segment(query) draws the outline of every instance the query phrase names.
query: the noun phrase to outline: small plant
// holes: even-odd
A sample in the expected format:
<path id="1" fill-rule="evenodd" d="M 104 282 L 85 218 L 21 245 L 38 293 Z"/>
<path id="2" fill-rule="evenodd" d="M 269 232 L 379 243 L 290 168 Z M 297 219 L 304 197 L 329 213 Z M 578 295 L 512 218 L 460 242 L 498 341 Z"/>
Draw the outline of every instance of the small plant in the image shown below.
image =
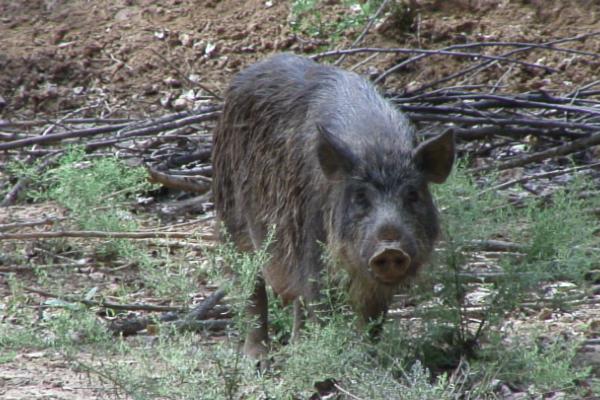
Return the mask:
<path id="1" fill-rule="evenodd" d="M 81 148 L 74 147 L 60 159 L 57 167 L 52 169 L 41 178 L 42 187 L 47 189 L 46 198 L 57 202 L 72 212 L 73 219 L 81 229 L 88 230 L 113 231 L 125 231 L 134 230 L 137 226 L 135 220 L 127 210 L 125 203 L 130 196 L 152 188 L 147 179 L 147 172 L 141 167 L 130 168 L 116 158 L 109 157 L 87 161 L 85 154 Z M 134 245 L 124 240 L 112 240 L 97 250 L 100 254 L 106 256 L 117 254 L 124 256 L 135 253 Z"/>
<path id="2" fill-rule="evenodd" d="M 343 2 L 344 8 L 337 16 L 334 20 L 326 18 L 322 13 L 320 4 L 315 0 L 294 0 L 292 4 L 291 12 L 289 20 L 293 31 L 313 37 L 338 39 L 350 29 L 360 27 L 367 23 L 370 18 L 374 15 L 381 4 L 383 0 L 369 0 L 365 2 L 360 2 L 356 0 L 347 0 Z"/>
<path id="3" fill-rule="evenodd" d="M 107 342 L 112 338 L 110 334 L 103 324 L 85 307 L 78 304 L 70 303 L 58 300 L 52 300 L 46 303 L 53 312 L 45 314 L 41 325 L 49 330 L 45 338 L 46 344 L 52 347 L 68 350 L 74 346 L 92 343 Z"/>
<path id="4" fill-rule="evenodd" d="M 597 221 L 590 217 L 586 209 L 586 202 L 577 198 L 577 194 L 588 186 L 585 182 L 575 181 L 572 185 L 557 191 L 552 198 L 552 202 L 548 207 L 536 201 L 532 201 L 527 209 L 526 216 L 528 223 L 529 247 L 525 261 L 528 268 L 543 274 L 543 279 L 567 279 L 576 282 L 581 281 L 583 275 L 593 267 L 600 254 L 594 247 L 594 230 L 598 228 Z"/>

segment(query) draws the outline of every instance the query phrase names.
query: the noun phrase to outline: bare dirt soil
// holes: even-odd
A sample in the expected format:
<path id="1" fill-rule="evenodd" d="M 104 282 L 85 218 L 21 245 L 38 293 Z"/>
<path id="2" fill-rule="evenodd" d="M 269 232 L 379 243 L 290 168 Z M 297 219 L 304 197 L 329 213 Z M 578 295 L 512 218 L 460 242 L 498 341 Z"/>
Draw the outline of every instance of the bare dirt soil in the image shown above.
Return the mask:
<path id="1" fill-rule="evenodd" d="M 81 116 L 100 116 L 159 115 L 173 110 L 191 109 L 212 92 L 223 93 L 231 76 L 244 67 L 265 56 L 282 51 L 311 54 L 331 48 L 346 48 L 358 35 L 363 28 L 350 29 L 338 40 L 305 36 L 291 30 L 289 22 L 291 2 L 278 0 L 96 0 L 33 0 L 21 2 L 0 1 L 0 120 L 55 119 L 71 113 Z M 413 22 L 405 26 L 389 15 L 377 24 L 360 45 L 371 47 L 441 48 L 448 45 L 484 41 L 520 42 L 545 42 L 600 30 L 600 4 L 594 0 L 555 1 L 549 0 L 416 0 L 412 2 L 416 7 Z M 18 354 L 10 362 L 0 363 L 0 397 L 8 399 L 38 398 L 82 399 L 100 396 L 86 375 L 64 367 L 64 362 L 49 351 Z M 535 69 L 497 65 L 480 73 L 478 80 L 480 84 L 501 85 L 514 92 L 542 90 L 568 93 L 578 85 L 600 79 L 600 61 L 569 54 L 550 53 L 549 58 L 536 59 L 537 53 L 524 56 L 522 61 L 542 63 L 561 72 L 554 74 Z M 385 79 L 385 89 L 399 93 L 463 68 L 465 60 L 439 57 L 416 64 Z M 375 76 L 396 64 L 405 56 L 379 55 L 357 70 Z M 340 1 L 322 1 L 318 6 L 325 20 L 338 20 L 346 8 Z M 12 208 L 2 215 L 1 224 L 15 219 L 17 210 L 32 219 L 47 212 L 34 208 Z M 600 54 L 600 37 L 593 37 L 571 44 L 570 48 Z M 368 56 L 349 56 L 342 65 L 349 68 Z M 0 296 L 10 295 L 6 280 L 0 274 Z M 593 309 L 578 323 L 595 320 Z M 84 271 L 76 279 L 90 279 L 90 274 Z"/>
<path id="2" fill-rule="evenodd" d="M 0 117 L 7 119 L 40 113 L 48 117 L 90 106 L 89 114 L 120 115 L 162 112 L 162 108 L 193 107 L 193 102 L 172 104 L 186 91 L 200 88 L 195 83 L 221 94 L 232 75 L 247 65 L 267 55 L 281 51 L 314 53 L 327 47 L 345 48 L 354 40 L 363 28 L 349 29 L 337 43 L 328 38 L 312 38 L 293 33 L 289 23 L 291 1 L 179 0 L 157 1 L 149 0 L 89 1 L 81 0 L 35 0 L 26 2 L 0 2 L 0 71 L 0 93 L 5 103 Z M 361 45 L 373 47 L 441 48 L 447 45 L 484 41 L 525 42 L 544 42 L 600 30 L 600 5 L 594 0 L 558 1 L 459 0 L 443 1 L 413 1 L 416 6 L 413 23 L 403 24 L 391 16 L 379 23 Z M 600 77 L 600 61 L 553 52 L 550 59 L 523 59 L 561 70 L 561 74 L 547 74 L 540 70 L 494 67 L 481 74 L 481 82 L 497 84 L 498 75 L 503 77 L 501 83 L 516 91 L 535 90 L 567 91 L 574 82 L 592 82 Z M 386 88 L 398 91 L 444 76 L 458 69 L 465 60 L 445 58 L 417 64 L 388 78 Z M 319 7 L 325 21 L 339 20 L 347 9 L 337 0 L 324 2 Z M 380 55 L 364 66 L 361 72 L 383 71 L 398 62 L 398 55 Z M 600 40 L 594 37 L 574 44 L 572 48 L 596 53 L 600 52 Z M 344 65 L 349 67 L 364 57 L 349 57 Z"/>

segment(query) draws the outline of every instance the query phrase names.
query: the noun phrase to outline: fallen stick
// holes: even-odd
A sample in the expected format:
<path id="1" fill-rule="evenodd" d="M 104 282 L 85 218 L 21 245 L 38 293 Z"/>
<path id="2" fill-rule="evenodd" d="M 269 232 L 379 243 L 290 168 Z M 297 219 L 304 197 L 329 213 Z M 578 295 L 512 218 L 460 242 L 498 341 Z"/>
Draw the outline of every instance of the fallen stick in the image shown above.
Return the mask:
<path id="1" fill-rule="evenodd" d="M 0 240 L 31 240 L 35 239 L 72 238 L 90 238 L 125 239 L 190 239 L 213 240 L 214 235 L 198 235 L 197 233 L 183 232 L 116 232 L 94 231 L 48 231 L 46 232 L 7 233 L 0 233 Z"/>
<path id="2" fill-rule="evenodd" d="M 52 218 L 47 218 L 42 220 L 28 221 L 15 223 L 5 224 L 0 225 L 0 232 L 9 231 L 7 230 L 38 226 L 43 225 L 51 225 L 56 222 L 63 221 L 67 218 L 61 217 L 59 218 L 55 217 Z"/>
<path id="3" fill-rule="evenodd" d="M 591 164 L 558 170 L 534 174 L 511 180 L 486 189 L 481 191 L 478 195 L 480 196 L 491 191 L 495 191 L 508 188 L 509 187 L 532 180 L 538 179 L 549 178 L 562 175 L 573 172 L 582 170 L 589 169 L 600 166 L 600 162 L 596 162 Z"/>
<path id="4" fill-rule="evenodd" d="M 169 188 L 182 190 L 188 192 L 192 192 L 202 194 L 210 190 L 211 188 L 211 180 L 208 178 L 197 176 L 198 177 L 189 176 L 173 175 L 161 172 L 147 165 L 146 168 L 150 176 L 149 181 L 152 183 L 158 183 Z"/>
<path id="5" fill-rule="evenodd" d="M 486 46 L 486 43 L 474 43 L 472 44 L 448 46 L 447 48 L 436 50 L 401 48 L 361 48 L 342 50 L 335 50 L 314 55 L 310 58 L 317 59 L 328 56 L 341 55 L 345 55 L 361 53 L 389 53 L 410 54 L 433 55 L 440 55 L 470 58 L 478 58 L 495 61 L 501 61 L 521 65 L 529 68 L 540 69 L 552 73 L 559 72 L 555 69 L 544 65 L 532 63 L 501 56 L 487 55 L 479 53 L 469 52 L 454 51 L 454 49 L 461 49 Z M 374 81 L 376 83 L 385 77 L 387 70 Z"/>
<path id="6" fill-rule="evenodd" d="M 374 24 L 377 19 L 388 5 L 389 0 L 384 0 L 380 5 L 373 16 L 370 17 L 368 22 L 363 30 L 357 38 L 353 42 L 350 46 L 351 49 L 358 45 L 362 41 Z M 346 56 L 345 54 L 339 57 L 333 64 L 337 66 L 342 63 Z"/>
<path id="7" fill-rule="evenodd" d="M 196 331 L 203 329 L 223 329 L 223 325 L 209 321 L 203 321 L 199 324 L 200 320 L 205 320 L 213 310 L 219 313 L 231 311 L 228 307 L 217 309 L 217 303 L 225 296 L 225 290 L 219 289 L 201 302 L 184 317 L 180 318 L 178 314 L 173 312 L 169 312 L 165 313 L 158 318 L 144 317 L 129 317 L 125 319 L 118 319 L 111 321 L 108 327 L 114 334 L 119 334 L 125 336 L 135 334 L 140 331 L 147 328 L 148 325 L 157 322 L 172 322 L 179 330 Z M 225 327 L 229 325 L 229 320 L 224 326 Z"/>
<path id="8" fill-rule="evenodd" d="M 471 172 L 482 172 L 492 170 L 503 170 L 526 165 L 534 162 L 538 162 L 556 156 L 564 156 L 587 148 L 593 146 L 600 145 L 600 131 L 588 137 L 575 140 L 564 145 L 558 146 L 539 152 L 520 157 L 494 165 L 490 165 L 471 169 Z"/>
<path id="9" fill-rule="evenodd" d="M 160 306 L 140 303 L 130 304 L 122 304 L 103 301 L 95 301 L 79 298 L 75 296 L 59 295 L 30 287 L 23 287 L 26 291 L 42 295 L 42 296 L 54 298 L 70 302 L 75 302 L 90 306 L 108 308 L 116 310 L 157 311 L 159 312 L 176 311 L 180 312 L 186 309 L 181 307 L 165 306 Z"/>

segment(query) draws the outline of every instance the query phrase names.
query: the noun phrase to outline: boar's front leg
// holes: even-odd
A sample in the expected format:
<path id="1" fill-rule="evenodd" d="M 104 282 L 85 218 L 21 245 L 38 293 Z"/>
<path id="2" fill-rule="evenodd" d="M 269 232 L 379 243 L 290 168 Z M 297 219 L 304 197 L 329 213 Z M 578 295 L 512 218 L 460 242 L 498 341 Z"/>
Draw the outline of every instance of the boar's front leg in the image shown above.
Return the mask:
<path id="1" fill-rule="evenodd" d="M 249 300 L 246 310 L 246 315 L 250 320 L 250 326 L 245 338 L 244 349 L 244 353 L 250 357 L 259 360 L 266 359 L 268 352 L 268 346 L 269 342 L 268 333 L 268 300 L 266 291 L 264 278 L 258 274 L 255 284 L 254 291 Z"/>

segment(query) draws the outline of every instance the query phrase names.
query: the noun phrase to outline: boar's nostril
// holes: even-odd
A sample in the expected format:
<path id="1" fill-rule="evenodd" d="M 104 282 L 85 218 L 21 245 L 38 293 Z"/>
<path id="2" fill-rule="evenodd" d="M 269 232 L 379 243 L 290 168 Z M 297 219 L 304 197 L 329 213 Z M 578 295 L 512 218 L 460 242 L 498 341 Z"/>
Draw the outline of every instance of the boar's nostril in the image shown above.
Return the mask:
<path id="1" fill-rule="evenodd" d="M 406 261 L 406 257 L 395 257 L 393 261 L 394 263 L 394 265 L 400 266 L 404 265 L 405 261 Z"/>

